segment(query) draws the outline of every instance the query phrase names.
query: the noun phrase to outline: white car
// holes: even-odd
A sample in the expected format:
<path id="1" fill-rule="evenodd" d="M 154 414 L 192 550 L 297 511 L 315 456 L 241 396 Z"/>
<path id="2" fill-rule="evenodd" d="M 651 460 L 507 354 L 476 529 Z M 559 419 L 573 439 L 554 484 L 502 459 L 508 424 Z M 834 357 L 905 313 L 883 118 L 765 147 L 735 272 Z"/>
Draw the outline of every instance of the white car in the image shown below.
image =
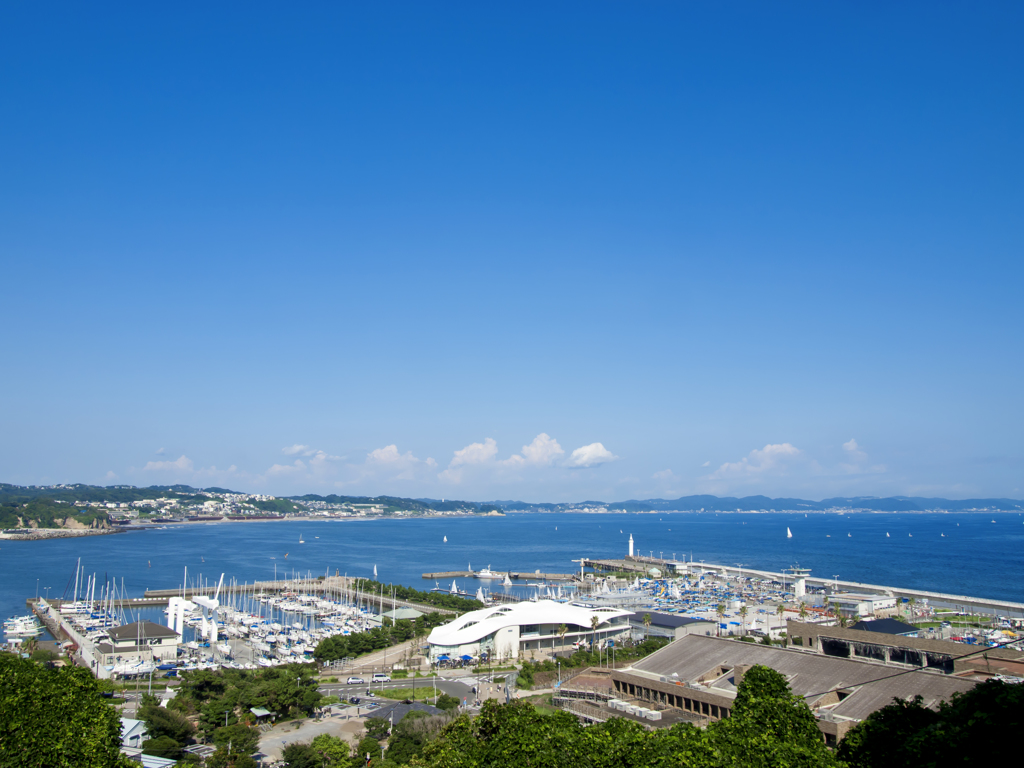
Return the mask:
<path id="1" fill-rule="evenodd" d="M 352 685 L 355 684 L 361 684 L 359 685 L 365 684 L 365 680 L 363 678 L 354 676 L 347 678 L 346 684 Z"/>
<path id="2" fill-rule="evenodd" d="M 387 674 L 379 673 L 375 673 L 372 677 L 372 682 L 375 683 L 387 682 L 391 682 L 391 677 Z"/>

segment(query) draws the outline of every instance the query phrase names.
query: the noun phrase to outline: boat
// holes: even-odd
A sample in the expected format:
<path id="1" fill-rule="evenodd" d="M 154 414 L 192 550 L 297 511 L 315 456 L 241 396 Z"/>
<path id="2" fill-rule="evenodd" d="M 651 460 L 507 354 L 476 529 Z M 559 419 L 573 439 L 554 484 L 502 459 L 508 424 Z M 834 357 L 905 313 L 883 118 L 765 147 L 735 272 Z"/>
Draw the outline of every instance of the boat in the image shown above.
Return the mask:
<path id="1" fill-rule="evenodd" d="M 504 576 L 503 586 L 512 586 L 512 582 L 508 574 L 506 573 L 505 578 Z"/>
<path id="2" fill-rule="evenodd" d="M 793 535 L 789 527 L 787 527 L 787 538 L 791 538 L 794 536 Z"/>
<path id="3" fill-rule="evenodd" d="M 446 543 L 448 542 L 446 534 L 443 538 L 443 542 Z"/>
<path id="4" fill-rule="evenodd" d="M 303 537 L 301 533 L 300 532 L 299 544 L 303 544 L 305 543 Z"/>
<path id="5" fill-rule="evenodd" d="M 483 579 L 487 580 L 492 579 L 497 579 L 501 578 L 501 575 L 491 571 L 489 564 L 488 566 L 475 573 L 475 577 L 478 579 Z"/>
<path id="6" fill-rule="evenodd" d="M 887 531 L 886 533 L 886 537 L 890 537 L 890 535 Z"/>

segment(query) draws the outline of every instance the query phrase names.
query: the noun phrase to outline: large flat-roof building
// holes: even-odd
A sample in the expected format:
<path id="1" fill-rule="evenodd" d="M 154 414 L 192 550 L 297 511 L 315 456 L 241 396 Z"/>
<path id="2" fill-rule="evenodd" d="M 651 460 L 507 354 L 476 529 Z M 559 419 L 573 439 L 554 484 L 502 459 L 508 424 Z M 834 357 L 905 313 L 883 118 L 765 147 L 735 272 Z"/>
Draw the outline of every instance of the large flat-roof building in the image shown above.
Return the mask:
<path id="1" fill-rule="evenodd" d="M 609 640 L 622 640 L 631 633 L 628 611 L 608 607 L 590 608 L 548 600 L 494 606 L 467 613 L 447 624 L 434 628 L 428 637 L 430 661 L 487 655 L 490 659 L 515 659 L 530 653 L 555 653 L 579 641 L 594 642 L 604 646 Z M 559 634 L 559 627 L 564 624 L 567 629 L 564 636 Z M 592 627 L 596 617 L 597 629 Z"/>
<path id="2" fill-rule="evenodd" d="M 795 694 L 803 697 L 817 717 L 818 725 L 828 743 L 835 744 L 849 729 L 875 711 L 891 703 L 893 698 L 909 699 L 921 695 L 926 706 L 932 706 L 974 686 L 974 681 L 930 672 L 888 667 L 882 664 L 836 658 L 806 651 L 690 634 L 673 642 L 629 668 L 611 671 L 612 695 L 665 709 L 681 710 L 707 722 L 730 716 L 742 675 L 753 665 L 765 665 L 783 674 Z"/>

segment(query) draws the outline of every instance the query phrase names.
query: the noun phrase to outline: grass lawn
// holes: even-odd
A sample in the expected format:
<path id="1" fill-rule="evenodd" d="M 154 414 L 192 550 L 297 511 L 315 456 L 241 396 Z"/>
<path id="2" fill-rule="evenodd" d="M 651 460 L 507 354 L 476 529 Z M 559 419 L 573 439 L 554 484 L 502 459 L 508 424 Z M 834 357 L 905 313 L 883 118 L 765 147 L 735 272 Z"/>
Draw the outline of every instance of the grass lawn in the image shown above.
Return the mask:
<path id="1" fill-rule="evenodd" d="M 375 691 L 378 697 L 385 697 L 389 699 L 403 700 L 407 699 L 421 701 L 428 701 L 432 703 L 434 696 L 434 690 L 432 684 L 426 683 L 422 686 L 417 686 L 415 689 L 411 688 L 385 689 L 383 692 L 379 691 Z M 444 693 L 438 690 L 437 694 L 439 697 Z"/>

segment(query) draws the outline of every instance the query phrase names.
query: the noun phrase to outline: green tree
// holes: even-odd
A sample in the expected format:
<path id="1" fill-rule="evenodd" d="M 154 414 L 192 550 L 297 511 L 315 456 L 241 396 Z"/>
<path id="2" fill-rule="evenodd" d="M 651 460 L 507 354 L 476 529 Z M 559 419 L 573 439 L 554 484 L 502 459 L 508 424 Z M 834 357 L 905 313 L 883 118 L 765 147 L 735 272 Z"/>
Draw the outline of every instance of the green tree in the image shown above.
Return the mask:
<path id="1" fill-rule="evenodd" d="M 190 741 L 195 729 L 188 719 L 176 712 L 155 704 L 146 704 L 139 710 L 139 718 L 145 722 L 149 735 L 154 738 L 167 737 L 173 740 L 180 746 L 184 746 Z"/>
<path id="2" fill-rule="evenodd" d="M 451 696 L 446 693 L 442 693 L 437 699 L 435 706 L 440 709 L 447 711 L 453 710 L 459 707 L 461 702 L 458 698 Z"/>
<path id="3" fill-rule="evenodd" d="M 708 727 L 713 744 L 721 763 L 748 766 L 786 766 L 792 768 L 826 768 L 840 764 L 825 746 L 813 714 L 802 699 L 792 694 L 784 677 L 773 669 L 759 665 L 751 668 L 745 673 L 738 689 L 731 716 Z"/>
<path id="4" fill-rule="evenodd" d="M 645 640 L 649 635 L 649 630 L 652 623 L 652 619 L 649 613 L 645 613 L 642 620 L 645 630 Z"/>
<path id="5" fill-rule="evenodd" d="M 560 641 L 560 648 L 564 650 L 564 638 L 568 631 L 567 625 L 563 623 L 558 626 L 557 631 Z"/>
<path id="6" fill-rule="evenodd" d="M 350 756 L 349 744 L 342 739 L 326 734 L 320 734 L 313 739 L 310 746 L 321 760 L 321 768 L 347 768 L 351 765 Z"/>
<path id="7" fill-rule="evenodd" d="M 748 614 L 748 608 L 745 604 L 740 608 L 739 613 L 741 618 L 742 626 L 742 632 L 745 637 L 746 634 L 746 621 Z"/>
<path id="8" fill-rule="evenodd" d="M 118 712 L 100 696 L 100 686 L 87 669 L 76 667 L 51 669 L 8 654 L 0 654 L 0 764 L 6 768 L 37 768 L 76 768 L 83 765 L 92 768 L 118 768 L 131 765 L 120 753 L 120 720 Z"/>
<path id="9" fill-rule="evenodd" d="M 591 617 L 592 637 L 592 645 L 591 643 L 592 650 L 596 645 L 596 632 L 600 622 L 599 618 L 596 615 Z"/>
<path id="10" fill-rule="evenodd" d="M 375 717 L 371 717 L 366 720 L 364 726 L 368 737 L 381 741 L 387 738 L 390 728 L 390 722 L 384 719 Z"/>
<path id="11" fill-rule="evenodd" d="M 173 739 L 167 736 L 159 736 L 146 740 L 142 745 L 142 750 L 144 754 L 176 760 L 182 755 L 182 745 Z"/>
<path id="12" fill-rule="evenodd" d="M 379 741 L 368 736 L 360 740 L 356 749 L 356 761 L 360 764 L 364 764 L 368 754 L 370 759 L 376 761 L 380 761 L 381 747 Z"/>
<path id="13" fill-rule="evenodd" d="M 715 609 L 719 619 L 718 634 L 721 635 L 721 624 L 724 618 L 726 609 L 724 604 L 718 604 Z"/>
<path id="14" fill-rule="evenodd" d="M 283 761 L 287 764 L 289 768 L 322 768 L 323 761 L 310 744 L 306 743 L 291 743 L 284 747 L 282 754 Z"/>

